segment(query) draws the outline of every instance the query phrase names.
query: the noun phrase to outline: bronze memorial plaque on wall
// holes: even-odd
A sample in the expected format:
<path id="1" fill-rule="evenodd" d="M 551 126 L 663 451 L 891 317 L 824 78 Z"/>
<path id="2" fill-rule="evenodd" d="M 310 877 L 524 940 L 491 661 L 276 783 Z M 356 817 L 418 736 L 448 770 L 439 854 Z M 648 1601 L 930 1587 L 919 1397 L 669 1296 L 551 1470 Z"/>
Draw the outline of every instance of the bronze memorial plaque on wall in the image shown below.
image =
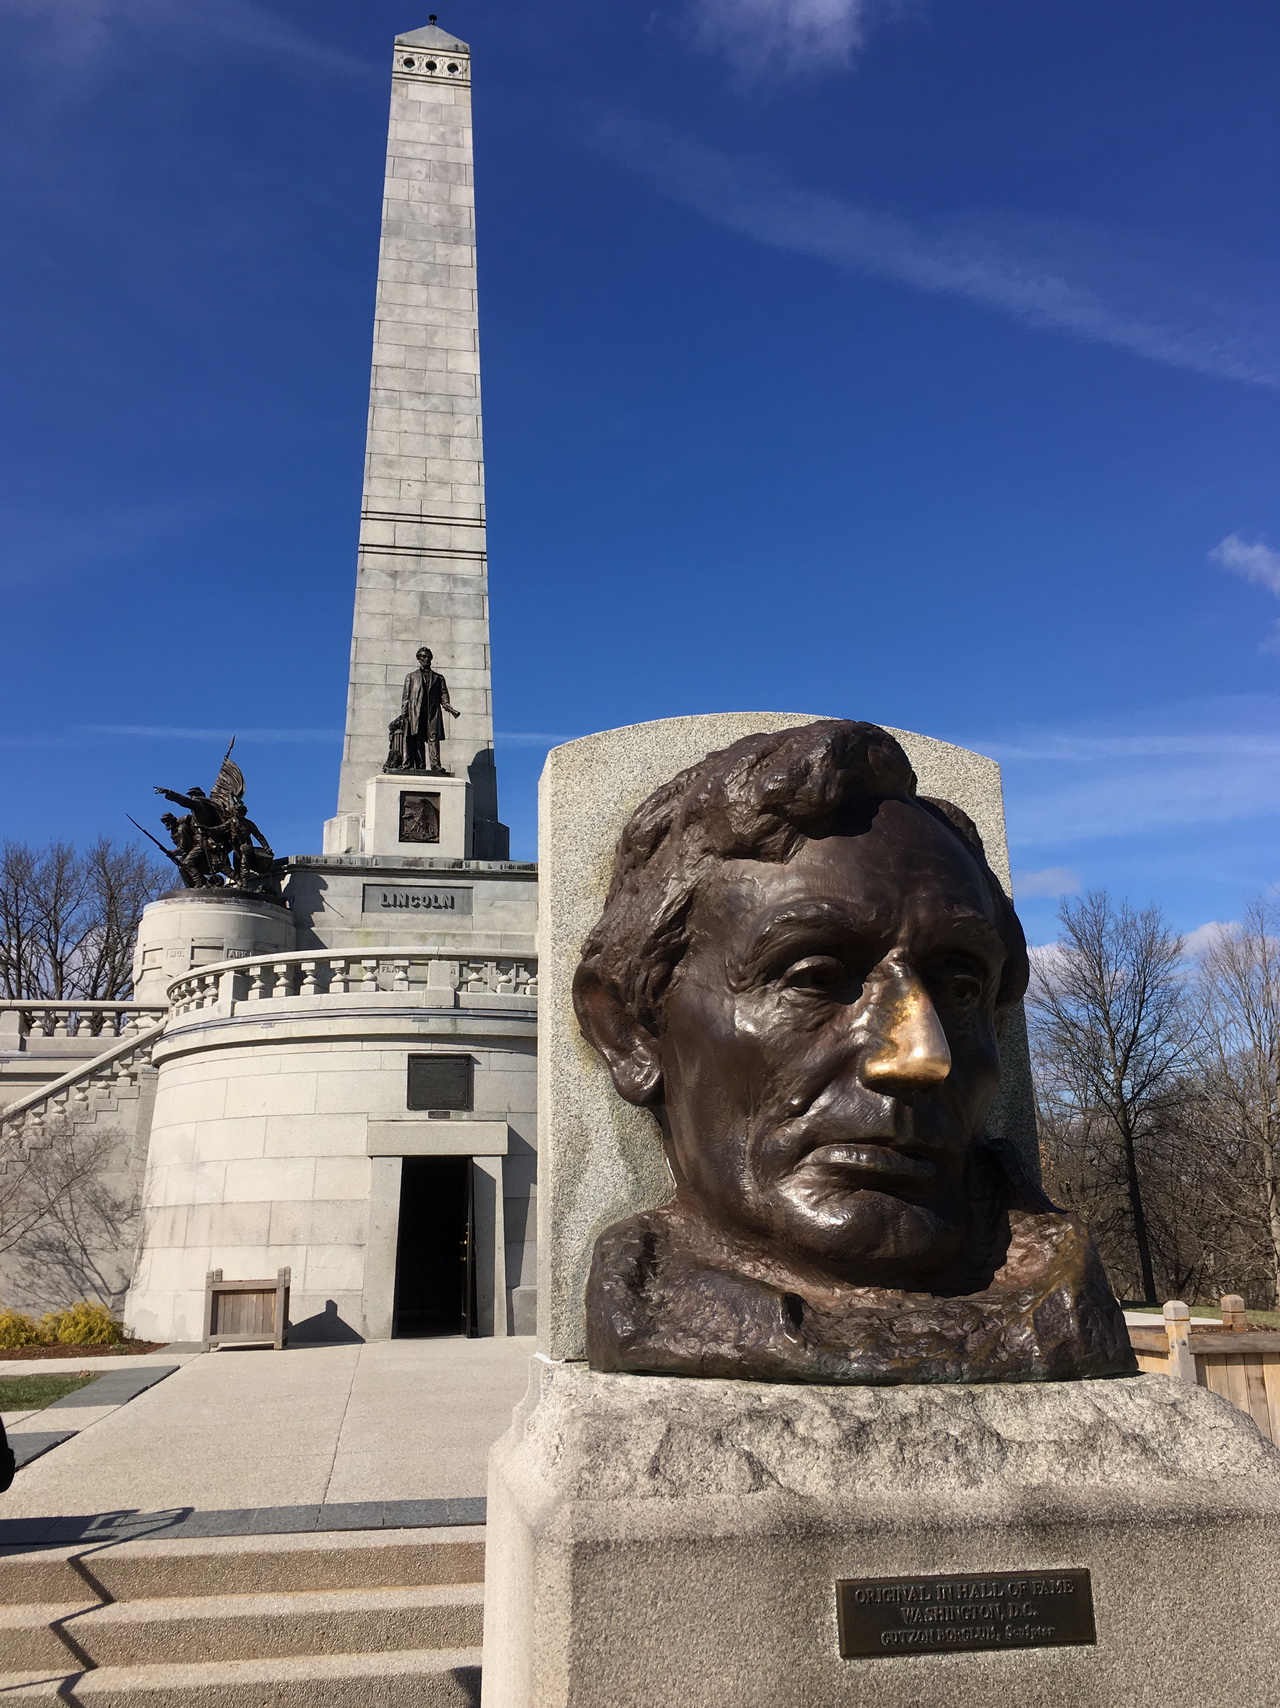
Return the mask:
<path id="1" fill-rule="evenodd" d="M 400 793 L 398 837 L 400 842 L 438 843 L 440 839 L 440 793 L 406 792 Z"/>
<path id="2" fill-rule="evenodd" d="M 930 1652 L 1094 1644 L 1096 1639 L 1089 1570 L 1067 1569 L 1054 1571 L 841 1580 L 836 1585 L 840 1652 L 843 1659 Z"/>

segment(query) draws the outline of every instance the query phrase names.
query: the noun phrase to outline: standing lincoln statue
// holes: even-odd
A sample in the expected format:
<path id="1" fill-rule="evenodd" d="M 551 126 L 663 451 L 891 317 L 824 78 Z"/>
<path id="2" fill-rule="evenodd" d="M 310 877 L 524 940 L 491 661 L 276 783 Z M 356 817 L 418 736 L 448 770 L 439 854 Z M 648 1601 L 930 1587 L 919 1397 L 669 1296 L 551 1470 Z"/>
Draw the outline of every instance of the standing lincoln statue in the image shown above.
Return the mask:
<path id="1" fill-rule="evenodd" d="M 385 770 L 425 770 L 437 775 L 446 775 L 440 759 L 440 743 L 443 738 L 443 711 L 456 718 L 461 715 L 451 705 L 446 678 L 432 669 L 432 651 L 424 646 L 417 651 L 418 667 L 406 676 L 403 687 L 401 712 L 389 727 L 390 743 Z"/>

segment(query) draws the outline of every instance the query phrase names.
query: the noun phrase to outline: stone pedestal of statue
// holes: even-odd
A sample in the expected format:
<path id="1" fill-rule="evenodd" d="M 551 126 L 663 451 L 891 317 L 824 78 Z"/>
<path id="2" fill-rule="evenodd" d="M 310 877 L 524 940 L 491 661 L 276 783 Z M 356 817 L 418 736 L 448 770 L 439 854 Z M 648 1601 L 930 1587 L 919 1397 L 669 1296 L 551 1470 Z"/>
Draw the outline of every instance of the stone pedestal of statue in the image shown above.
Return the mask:
<path id="1" fill-rule="evenodd" d="M 834 1387 L 594 1374 L 583 1365 L 535 1360 L 529 1394 L 490 1461 L 483 1708 L 887 1708 L 1216 1708 L 1269 1708 L 1274 1701 L 1274 1586 L 1280 1566 L 1280 1456 L 1243 1414 L 1203 1390 L 1155 1376 L 1037 1385 Z M 892 1581 L 863 1595 L 887 1639 L 878 1654 L 842 1659 L 836 1584 L 860 1578 Z M 1081 1570 L 1089 1572 L 1097 1642 L 1056 1643 L 1054 1635 L 1079 1634 Z M 960 1574 L 943 1599 L 911 1581 Z M 995 1631 L 1038 1646 L 975 1648 Z"/>
<path id="2" fill-rule="evenodd" d="M 294 951 L 296 934 L 292 915 L 285 904 L 230 888 L 177 889 L 148 904 L 143 912 L 135 944 L 133 978 L 135 999 L 145 1002 L 165 1002 L 170 984 L 196 967 L 226 960 Z"/>
<path id="3" fill-rule="evenodd" d="M 463 860 L 472 856 L 473 824 L 472 787 L 466 777 L 439 773 L 401 771 L 377 774 L 367 784 L 363 845 L 364 854 Z"/>

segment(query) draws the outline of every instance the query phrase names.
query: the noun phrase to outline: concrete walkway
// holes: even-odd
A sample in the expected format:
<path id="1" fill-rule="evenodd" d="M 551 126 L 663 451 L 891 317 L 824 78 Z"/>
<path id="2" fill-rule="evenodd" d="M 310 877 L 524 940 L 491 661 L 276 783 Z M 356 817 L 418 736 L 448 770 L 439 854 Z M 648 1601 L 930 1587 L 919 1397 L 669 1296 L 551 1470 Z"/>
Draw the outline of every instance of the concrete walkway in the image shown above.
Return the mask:
<path id="1" fill-rule="evenodd" d="M 175 1374 L 22 1469 L 0 1501 L 0 1519 L 176 1508 L 227 1509 L 370 1501 L 416 1500 L 485 1493 L 487 1450 L 509 1425 L 512 1409 L 525 1392 L 534 1342 L 525 1338 L 468 1340 L 457 1338 L 256 1351 L 217 1351 L 193 1358 Z"/>
<path id="2" fill-rule="evenodd" d="M 181 1366 L 197 1354 L 186 1353 L 167 1356 L 159 1354 L 113 1356 L 108 1358 L 96 1357 L 76 1359 L 0 1361 L 0 1380 L 14 1379 L 30 1375 L 61 1376 L 89 1375 L 98 1378 L 120 1370 Z M 7 1410 L 0 1413 L 5 1429 L 10 1432 L 25 1425 L 32 1429 L 39 1429 L 46 1407 L 39 1410 Z M 77 1420 L 76 1429 L 88 1427 L 86 1420 Z"/>

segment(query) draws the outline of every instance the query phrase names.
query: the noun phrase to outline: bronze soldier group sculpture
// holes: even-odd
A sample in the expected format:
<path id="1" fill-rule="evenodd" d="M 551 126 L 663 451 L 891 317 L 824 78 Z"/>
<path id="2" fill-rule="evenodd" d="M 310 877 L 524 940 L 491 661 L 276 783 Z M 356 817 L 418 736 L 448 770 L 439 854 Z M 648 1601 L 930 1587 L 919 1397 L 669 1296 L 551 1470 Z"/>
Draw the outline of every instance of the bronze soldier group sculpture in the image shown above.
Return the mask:
<path id="1" fill-rule="evenodd" d="M 404 681 L 400 714 L 389 724 L 389 748 L 384 772 L 412 771 L 440 775 L 450 774 L 441 766 L 440 746 L 443 736 L 443 715 L 446 711 L 456 720 L 461 714 L 451 706 L 446 677 L 432 668 L 433 652 L 424 646 L 417 650 L 418 667 L 407 675 Z"/>
<path id="2" fill-rule="evenodd" d="M 640 805 L 621 834 L 604 913 L 585 943 L 573 988 L 579 1022 L 624 1099 L 653 1111 L 676 1187 L 671 1202 L 608 1227 L 598 1238 L 588 1287 L 587 1356 L 596 1370 L 781 1381 L 894 1383 L 1053 1380 L 1132 1373 L 1135 1365 L 1122 1315 L 1085 1227 L 1050 1202 L 1011 1147 L 988 1136 L 985 1121 L 998 1082 L 1001 1023 L 1027 986 L 1024 934 L 969 818 L 951 803 L 921 797 L 906 753 L 884 730 L 867 723 L 828 721 L 744 739 L 678 775 Z"/>
<path id="3" fill-rule="evenodd" d="M 228 889 L 280 900 L 279 863 L 260 828 L 248 817 L 244 802 L 245 779 L 241 770 L 231 759 L 234 737 L 209 794 L 197 785 L 183 793 L 158 786 L 154 791 L 185 810 L 184 816 L 166 813 L 161 816 L 172 843 L 171 849 L 143 830 L 177 868 L 187 888 Z"/>

